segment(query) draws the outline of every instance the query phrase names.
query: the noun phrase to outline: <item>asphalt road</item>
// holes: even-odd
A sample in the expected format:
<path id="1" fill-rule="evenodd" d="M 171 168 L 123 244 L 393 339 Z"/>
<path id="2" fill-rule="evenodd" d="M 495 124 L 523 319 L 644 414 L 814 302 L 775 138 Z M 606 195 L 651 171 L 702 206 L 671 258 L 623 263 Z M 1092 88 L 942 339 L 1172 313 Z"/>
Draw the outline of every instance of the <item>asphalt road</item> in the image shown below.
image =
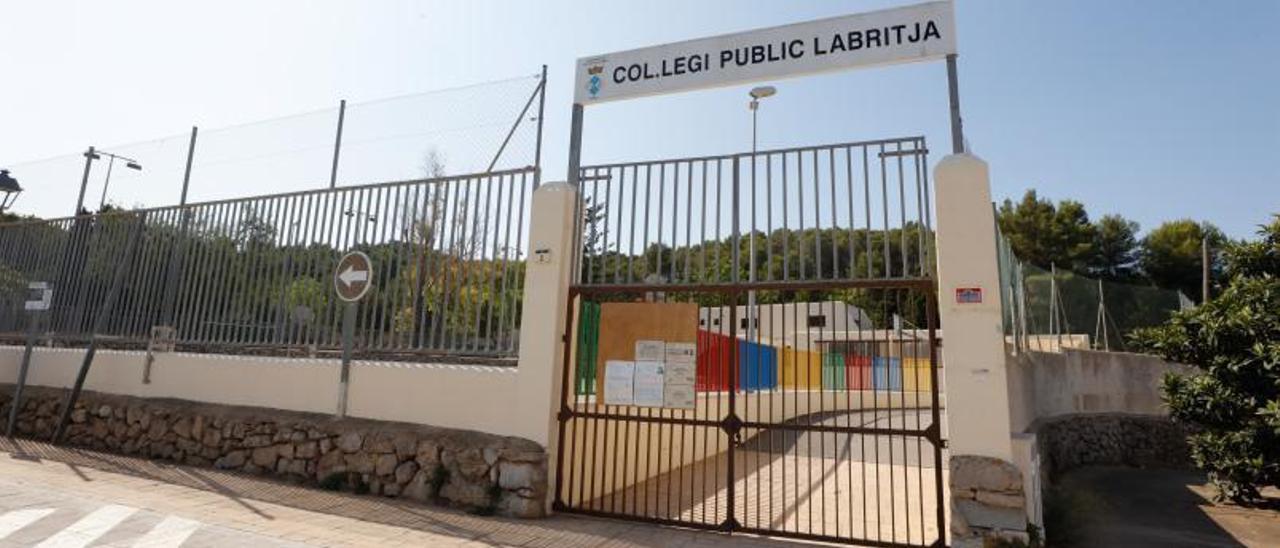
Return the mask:
<path id="1" fill-rule="evenodd" d="M 301 547 L 310 545 L 284 541 L 187 518 L 144 510 L 136 507 L 91 499 L 75 492 L 25 483 L 11 477 L 0 477 L 0 548 L 34 547 L 39 548 L 75 548 L 89 546 L 114 547 L 185 548 L 240 546 L 275 548 Z"/>

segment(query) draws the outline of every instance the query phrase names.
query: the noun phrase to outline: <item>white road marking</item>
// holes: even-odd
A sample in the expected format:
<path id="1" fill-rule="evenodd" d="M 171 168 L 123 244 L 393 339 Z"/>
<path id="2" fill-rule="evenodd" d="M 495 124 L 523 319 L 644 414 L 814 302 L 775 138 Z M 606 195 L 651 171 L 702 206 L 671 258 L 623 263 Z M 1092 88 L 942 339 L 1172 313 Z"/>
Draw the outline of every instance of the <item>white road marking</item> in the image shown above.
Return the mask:
<path id="1" fill-rule="evenodd" d="M 0 540 L 32 523 L 54 512 L 54 509 L 26 509 L 11 511 L 0 516 Z"/>
<path id="2" fill-rule="evenodd" d="M 117 505 L 110 505 L 101 508 L 89 514 L 36 546 L 36 548 L 81 548 L 88 545 L 136 512 L 135 508 Z"/>
<path id="3" fill-rule="evenodd" d="M 200 522 L 174 516 L 168 516 L 132 545 L 136 548 L 175 548 L 180 546 L 202 526 Z"/>

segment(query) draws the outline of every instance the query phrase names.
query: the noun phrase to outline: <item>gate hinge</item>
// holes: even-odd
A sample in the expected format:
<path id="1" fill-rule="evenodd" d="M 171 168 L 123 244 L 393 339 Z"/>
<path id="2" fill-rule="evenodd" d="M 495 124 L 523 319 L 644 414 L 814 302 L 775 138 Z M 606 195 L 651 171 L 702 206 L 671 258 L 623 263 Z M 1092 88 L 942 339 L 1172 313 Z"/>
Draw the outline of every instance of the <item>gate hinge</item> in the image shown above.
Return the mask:
<path id="1" fill-rule="evenodd" d="M 947 441 L 941 437 L 940 430 L 940 425 L 936 423 L 933 423 L 924 430 L 923 435 L 928 441 L 941 448 L 947 448 Z"/>

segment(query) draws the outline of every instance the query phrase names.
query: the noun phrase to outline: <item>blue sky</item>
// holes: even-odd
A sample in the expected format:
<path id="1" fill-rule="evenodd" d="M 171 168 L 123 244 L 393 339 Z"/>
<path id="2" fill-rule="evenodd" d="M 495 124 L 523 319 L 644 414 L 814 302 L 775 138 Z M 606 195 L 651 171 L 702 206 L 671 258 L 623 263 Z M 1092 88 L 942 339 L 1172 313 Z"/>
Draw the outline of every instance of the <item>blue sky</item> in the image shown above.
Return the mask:
<path id="1" fill-rule="evenodd" d="M 54 217 L 68 214 L 78 185 L 75 150 L 173 136 L 152 146 L 181 153 L 189 127 L 216 128 L 334 107 L 341 97 L 355 102 L 532 74 L 545 62 L 550 72 L 543 161 L 550 179 L 564 176 L 574 61 L 581 56 L 911 3 L 899 1 L 544 2 L 226 1 L 199 4 L 161 1 L 9 2 L 0 7 L 6 46 L 0 49 L 0 166 L 11 167 L 29 189 L 16 209 Z M 1280 210 L 1280 92 L 1280 2 L 1092 1 L 1029 2 L 962 0 L 957 5 L 961 98 L 969 146 L 991 164 L 995 198 L 1018 197 L 1029 187 L 1048 197 L 1080 199 L 1094 216 L 1118 212 L 1150 228 L 1162 221 L 1185 217 L 1210 221 L 1239 238 Z M 945 71 L 939 62 L 783 81 L 761 110 L 761 147 L 818 144 L 894 136 L 925 135 L 935 163 L 949 148 Z M 587 110 L 585 162 L 690 156 L 745 150 L 751 133 L 744 86 L 602 105 Z M 196 178 L 193 199 L 294 190 L 325 173 L 331 111 L 281 121 L 315 149 L 315 175 L 240 184 Z M 111 199 L 127 204 L 176 204 L 180 181 L 154 161 L 143 179 L 112 179 Z M 38 174 L 41 165 L 25 162 L 54 156 L 72 176 L 24 176 L 19 167 Z M 352 167 L 342 179 L 367 183 L 379 175 Z M 252 149 L 238 132 L 225 138 Z M 91 185 L 88 202 L 96 203 L 98 188 Z"/>

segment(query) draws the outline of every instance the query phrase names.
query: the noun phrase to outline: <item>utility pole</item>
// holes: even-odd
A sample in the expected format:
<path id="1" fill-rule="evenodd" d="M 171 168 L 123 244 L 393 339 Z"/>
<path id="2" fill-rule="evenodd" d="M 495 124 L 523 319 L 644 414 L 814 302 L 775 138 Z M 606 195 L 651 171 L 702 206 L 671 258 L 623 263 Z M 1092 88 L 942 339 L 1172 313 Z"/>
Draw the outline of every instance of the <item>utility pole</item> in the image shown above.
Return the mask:
<path id="1" fill-rule="evenodd" d="M 755 211 L 756 165 L 758 144 L 757 137 L 758 108 L 761 99 L 775 95 L 777 90 L 772 86 L 762 86 L 751 89 L 749 95 L 752 99 L 749 103 L 749 108 L 752 114 L 752 133 L 751 168 L 752 200 L 751 231 L 749 235 L 748 282 L 754 284 L 756 279 Z M 746 336 L 748 341 L 756 341 L 756 331 L 758 322 L 756 307 L 756 292 L 754 288 L 748 291 Z M 735 247 L 737 242 L 735 238 Z M 735 261 L 735 270 L 737 265 Z"/>
<path id="2" fill-rule="evenodd" d="M 1208 245 L 1208 237 L 1207 235 L 1202 238 L 1202 299 L 1201 304 L 1208 303 L 1210 295 L 1210 267 Z"/>
<path id="3" fill-rule="evenodd" d="M 83 208 L 83 204 L 89 176 L 93 160 L 98 158 L 94 147 L 90 146 L 84 154 L 86 159 L 82 177 L 82 182 L 80 187 L 79 194 L 73 216 L 79 216 Z"/>

